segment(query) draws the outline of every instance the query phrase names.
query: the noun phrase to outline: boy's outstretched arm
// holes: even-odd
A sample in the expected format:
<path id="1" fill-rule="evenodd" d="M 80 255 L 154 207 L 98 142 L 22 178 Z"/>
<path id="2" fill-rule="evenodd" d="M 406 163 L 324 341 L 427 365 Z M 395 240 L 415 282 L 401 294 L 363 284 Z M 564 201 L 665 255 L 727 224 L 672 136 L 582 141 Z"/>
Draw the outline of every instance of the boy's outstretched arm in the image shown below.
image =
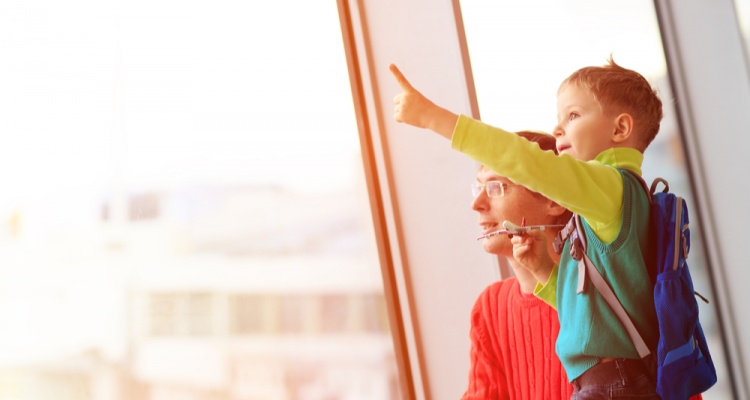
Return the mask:
<path id="1" fill-rule="evenodd" d="M 458 117 L 459 116 L 437 105 L 428 99 L 413 87 L 395 65 L 391 64 L 389 68 L 403 92 L 394 97 L 394 119 L 398 122 L 405 123 L 417 127 L 431 130 L 449 139 L 451 139 Z"/>

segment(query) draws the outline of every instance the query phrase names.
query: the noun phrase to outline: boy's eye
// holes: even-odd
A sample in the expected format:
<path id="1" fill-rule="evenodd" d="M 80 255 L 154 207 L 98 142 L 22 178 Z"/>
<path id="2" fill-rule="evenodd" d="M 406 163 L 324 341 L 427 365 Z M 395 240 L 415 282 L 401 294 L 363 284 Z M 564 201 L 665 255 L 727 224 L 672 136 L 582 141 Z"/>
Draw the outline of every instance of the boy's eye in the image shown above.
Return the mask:
<path id="1" fill-rule="evenodd" d="M 569 117 L 569 121 L 571 121 L 579 117 L 579 114 L 577 113 L 570 113 Z"/>

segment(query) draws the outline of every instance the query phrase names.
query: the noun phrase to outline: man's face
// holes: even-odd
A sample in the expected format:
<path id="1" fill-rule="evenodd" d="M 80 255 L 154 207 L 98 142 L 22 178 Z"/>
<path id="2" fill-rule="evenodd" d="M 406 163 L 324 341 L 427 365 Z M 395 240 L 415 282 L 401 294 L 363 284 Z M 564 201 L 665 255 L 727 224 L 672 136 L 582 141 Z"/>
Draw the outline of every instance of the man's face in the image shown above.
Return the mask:
<path id="1" fill-rule="evenodd" d="M 611 135 L 615 128 L 615 118 L 607 116 L 604 112 L 600 104 L 589 91 L 585 90 L 574 84 L 569 84 L 560 91 L 557 101 L 558 107 L 558 123 L 553 132 L 556 139 L 556 145 L 559 154 L 568 154 L 577 159 L 585 161 L 593 160 L 598 154 L 612 146 Z"/>
<path id="2" fill-rule="evenodd" d="M 503 229 L 502 224 L 506 220 L 520 225 L 525 216 L 527 225 L 546 224 L 550 223 L 547 210 L 550 201 L 541 196 L 536 195 L 522 186 L 516 185 L 486 168 L 481 168 L 477 175 L 477 183 L 481 185 L 494 181 L 505 184 L 503 196 L 489 197 L 486 190 L 481 190 L 472 203 L 472 209 L 478 212 L 481 231 L 479 236 Z M 484 239 L 484 250 L 490 253 L 512 258 L 512 245 L 507 235 L 497 235 Z"/>

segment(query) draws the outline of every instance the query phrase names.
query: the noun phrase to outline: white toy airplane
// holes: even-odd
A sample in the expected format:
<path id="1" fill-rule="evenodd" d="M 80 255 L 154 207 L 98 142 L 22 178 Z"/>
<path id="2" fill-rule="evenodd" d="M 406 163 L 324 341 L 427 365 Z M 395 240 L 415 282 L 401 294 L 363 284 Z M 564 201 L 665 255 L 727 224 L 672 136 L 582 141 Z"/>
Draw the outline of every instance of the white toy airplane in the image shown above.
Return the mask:
<path id="1" fill-rule="evenodd" d="M 515 235 L 522 235 L 527 232 L 534 230 L 539 230 L 543 231 L 548 228 L 561 227 L 565 224 L 551 225 L 537 225 L 525 226 L 525 216 L 522 220 L 522 225 L 520 226 L 515 224 L 510 221 L 505 221 L 501 224 L 505 229 L 492 232 L 482 236 L 478 237 L 477 240 L 486 239 L 495 236 L 503 234 L 507 234 L 510 239 Z"/>

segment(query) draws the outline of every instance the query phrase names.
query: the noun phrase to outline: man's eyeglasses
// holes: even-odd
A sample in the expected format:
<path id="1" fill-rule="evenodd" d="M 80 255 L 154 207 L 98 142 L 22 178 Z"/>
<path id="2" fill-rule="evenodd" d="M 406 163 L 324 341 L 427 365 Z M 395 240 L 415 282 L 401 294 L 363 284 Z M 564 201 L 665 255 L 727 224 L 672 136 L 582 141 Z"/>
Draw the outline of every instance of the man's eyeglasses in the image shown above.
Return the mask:
<path id="1" fill-rule="evenodd" d="M 473 197 L 477 197 L 481 192 L 484 189 L 489 198 L 504 196 L 504 188 L 509 185 L 503 182 L 495 181 L 490 181 L 484 184 L 481 184 L 477 182 L 473 182 L 471 186 L 472 192 Z"/>

